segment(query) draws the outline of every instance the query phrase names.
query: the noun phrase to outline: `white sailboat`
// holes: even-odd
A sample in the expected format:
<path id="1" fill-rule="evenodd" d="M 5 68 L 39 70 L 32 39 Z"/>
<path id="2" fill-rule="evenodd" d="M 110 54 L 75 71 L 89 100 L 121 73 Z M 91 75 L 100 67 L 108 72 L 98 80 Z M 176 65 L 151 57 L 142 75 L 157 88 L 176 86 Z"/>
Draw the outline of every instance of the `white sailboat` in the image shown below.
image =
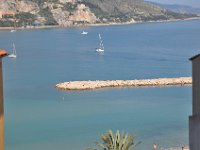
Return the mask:
<path id="1" fill-rule="evenodd" d="M 102 39 L 100 33 L 99 36 L 100 43 L 98 48 L 96 48 L 96 52 L 104 52 L 104 48 Z"/>
<path id="2" fill-rule="evenodd" d="M 83 35 L 87 35 L 89 33 L 85 31 L 82 31 L 81 34 Z"/>
<path id="3" fill-rule="evenodd" d="M 11 32 L 16 32 L 16 30 L 14 29 L 9 32 L 13 33 Z"/>
<path id="4" fill-rule="evenodd" d="M 14 16 L 14 29 L 10 30 L 11 33 L 18 31 L 16 29 L 16 18 Z"/>
<path id="5" fill-rule="evenodd" d="M 7 56 L 11 58 L 16 58 L 17 57 L 15 45 L 13 42 L 13 49 L 12 53 Z"/>

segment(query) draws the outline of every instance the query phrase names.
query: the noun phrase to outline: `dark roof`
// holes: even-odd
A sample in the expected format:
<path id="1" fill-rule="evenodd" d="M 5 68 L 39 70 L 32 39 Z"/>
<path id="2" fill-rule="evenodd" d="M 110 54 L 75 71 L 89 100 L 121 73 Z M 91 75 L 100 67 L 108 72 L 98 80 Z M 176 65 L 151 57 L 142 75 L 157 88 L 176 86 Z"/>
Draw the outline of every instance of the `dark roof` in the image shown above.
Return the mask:
<path id="1" fill-rule="evenodd" d="M 194 56 L 189 59 L 190 60 L 192 61 L 193 60 L 197 58 L 198 57 L 200 57 L 200 54 L 198 54 Z"/>
<path id="2" fill-rule="evenodd" d="M 0 48 L 0 57 L 3 57 L 8 55 L 8 54 L 5 50 L 1 50 Z"/>

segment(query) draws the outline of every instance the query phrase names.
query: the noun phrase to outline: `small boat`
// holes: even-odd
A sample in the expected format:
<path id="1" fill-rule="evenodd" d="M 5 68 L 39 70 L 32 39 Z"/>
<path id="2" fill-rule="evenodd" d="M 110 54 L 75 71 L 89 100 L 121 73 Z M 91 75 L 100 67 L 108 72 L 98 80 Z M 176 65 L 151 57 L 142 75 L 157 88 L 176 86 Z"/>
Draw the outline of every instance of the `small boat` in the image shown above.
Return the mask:
<path id="1" fill-rule="evenodd" d="M 99 36 L 100 43 L 98 48 L 96 48 L 96 52 L 104 52 L 104 48 L 102 39 L 100 33 Z"/>
<path id="2" fill-rule="evenodd" d="M 83 35 L 87 35 L 89 33 L 85 31 L 84 31 L 80 33 Z"/>
<path id="3" fill-rule="evenodd" d="M 12 30 L 9 32 L 16 32 L 16 30 Z"/>
<path id="4" fill-rule="evenodd" d="M 11 58 L 16 58 L 17 57 L 16 52 L 15 44 L 13 42 L 13 52 L 7 56 Z"/>
<path id="5" fill-rule="evenodd" d="M 9 31 L 12 33 L 17 31 L 16 28 L 16 19 L 15 17 L 14 26 L 12 30 Z"/>

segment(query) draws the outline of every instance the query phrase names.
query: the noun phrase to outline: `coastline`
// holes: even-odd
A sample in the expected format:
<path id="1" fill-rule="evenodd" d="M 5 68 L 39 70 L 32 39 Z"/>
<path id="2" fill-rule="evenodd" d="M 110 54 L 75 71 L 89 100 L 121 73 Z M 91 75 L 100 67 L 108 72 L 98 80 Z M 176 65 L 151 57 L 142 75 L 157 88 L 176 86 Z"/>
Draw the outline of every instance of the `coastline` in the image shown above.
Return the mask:
<path id="1" fill-rule="evenodd" d="M 164 20 L 152 21 L 148 21 L 144 22 L 144 21 L 133 22 L 133 21 L 121 23 L 113 23 L 115 22 L 107 23 L 93 24 L 89 24 L 86 26 L 104 26 L 119 25 L 124 25 L 137 24 L 152 23 L 159 23 L 172 22 L 185 21 L 196 20 L 200 20 L 200 16 L 198 17 L 189 18 L 183 19 L 174 19 Z"/>
<path id="2" fill-rule="evenodd" d="M 191 85 L 192 83 L 192 78 L 190 77 L 179 77 L 177 78 L 166 78 L 150 79 L 132 80 L 108 80 L 84 81 L 72 81 L 60 83 L 56 84 L 55 87 L 62 90 L 93 90 L 102 88 L 115 87 L 151 87 L 170 86 L 180 86 Z"/>
<path id="3" fill-rule="evenodd" d="M 28 30 L 41 29 L 54 28 L 58 28 L 61 26 L 56 25 L 54 26 L 42 26 L 30 27 L 26 28 L 22 27 L 17 27 L 16 30 Z M 15 28 L 11 27 L 0 27 L 0 30 L 12 30 Z"/>
<path id="4" fill-rule="evenodd" d="M 19 27 L 15 29 L 20 30 L 29 30 L 40 29 L 57 28 L 65 28 L 86 27 L 103 26 L 121 25 L 127 25 L 136 24 L 153 23 L 159 23 L 172 22 L 185 21 L 196 20 L 200 20 L 200 16 L 198 17 L 189 18 L 183 19 L 172 19 L 166 20 L 150 21 L 137 21 L 139 22 L 134 21 L 119 23 L 113 22 L 107 23 L 103 23 L 87 24 L 78 25 L 66 26 L 55 25 L 51 26 L 50 25 L 46 26 L 40 26 L 24 28 L 25 27 Z M 14 28 L 12 27 L 0 27 L 0 30 L 11 30 Z"/>

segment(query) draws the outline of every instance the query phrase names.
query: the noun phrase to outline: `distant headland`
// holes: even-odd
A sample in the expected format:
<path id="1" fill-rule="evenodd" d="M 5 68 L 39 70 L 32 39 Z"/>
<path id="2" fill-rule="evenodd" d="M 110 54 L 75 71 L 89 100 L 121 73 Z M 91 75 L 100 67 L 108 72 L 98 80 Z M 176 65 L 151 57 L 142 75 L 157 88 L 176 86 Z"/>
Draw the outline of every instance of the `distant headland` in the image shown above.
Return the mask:
<path id="1" fill-rule="evenodd" d="M 133 80 L 105 80 L 87 81 L 73 81 L 60 83 L 55 85 L 56 88 L 63 90 L 91 90 L 103 88 L 114 87 L 149 87 L 168 86 L 180 86 L 191 85 L 192 83 L 192 78 L 190 77 L 179 77 L 177 78 L 165 78 L 151 79 Z"/>
<path id="2" fill-rule="evenodd" d="M 157 22 L 172 21 L 192 19 L 199 18 L 200 16 L 196 14 L 191 14 L 174 12 L 163 8 L 155 4 L 141 0 L 125 0 L 121 1 L 111 0 L 106 0 L 102 1 L 96 0 L 55 0 L 51 1 L 35 0 L 18 0 L 14 1 L 12 0 L 8 0 L 0 4 L 0 29 L 8 29 L 12 28 L 25 29 L 52 27 L 75 27 L 79 26 L 102 25 L 125 24 L 129 24 L 149 22 Z"/>

